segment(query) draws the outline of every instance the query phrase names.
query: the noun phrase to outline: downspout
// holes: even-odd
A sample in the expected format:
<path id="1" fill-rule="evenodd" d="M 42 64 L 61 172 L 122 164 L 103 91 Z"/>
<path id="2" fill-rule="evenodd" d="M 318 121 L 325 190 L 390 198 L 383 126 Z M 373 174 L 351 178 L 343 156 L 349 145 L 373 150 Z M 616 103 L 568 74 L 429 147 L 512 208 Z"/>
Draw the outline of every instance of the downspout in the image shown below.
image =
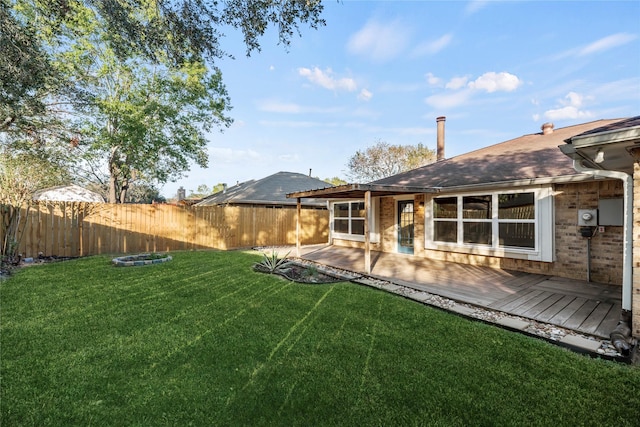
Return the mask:
<path id="1" fill-rule="evenodd" d="M 586 167 L 580 159 L 574 159 L 573 164 L 574 169 L 579 172 L 589 174 L 595 177 L 609 178 L 618 179 L 623 181 L 623 196 L 624 200 L 623 217 L 623 263 L 622 298 L 622 310 L 630 312 L 632 307 L 632 274 L 633 208 L 633 177 L 625 172 L 590 168 Z"/>

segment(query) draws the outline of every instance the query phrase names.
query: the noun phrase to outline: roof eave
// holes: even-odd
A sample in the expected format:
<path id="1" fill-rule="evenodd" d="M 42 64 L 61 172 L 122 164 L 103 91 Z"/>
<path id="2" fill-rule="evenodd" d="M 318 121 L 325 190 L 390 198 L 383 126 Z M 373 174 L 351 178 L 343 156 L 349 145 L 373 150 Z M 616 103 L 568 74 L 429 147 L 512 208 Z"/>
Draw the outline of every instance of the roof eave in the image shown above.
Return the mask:
<path id="1" fill-rule="evenodd" d="M 333 199 L 354 198 L 363 198 L 365 191 L 370 191 L 378 196 L 389 195 L 387 196 L 406 194 L 439 193 L 455 193 L 488 190 L 502 189 L 518 187 L 531 187 L 545 185 L 562 184 L 589 181 L 595 178 L 589 175 L 577 173 L 574 174 L 552 177 L 529 178 L 498 182 L 480 183 L 467 185 L 444 187 L 409 187 L 387 186 L 377 186 L 357 184 L 352 184 L 336 187 L 332 189 L 316 190 L 286 194 L 290 198 L 302 198 L 309 197 Z M 380 193 L 383 189 L 387 191 L 383 194 Z M 326 192 L 323 190 L 334 190 L 331 192 Z"/>
<path id="2" fill-rule="evenodd" d="M 321 189 L 311 190 L 289 193 L 285 196 L 288 198 L 312 198 L 333 199 L 356 198 L 363 198 L 366 192 L 371 192 L 373 196 L 394 195 L 420 193 L 433 193 L 438 192 L 438 188 L 407 186 L 384 185 L 370 184 L 346 184 L 338 186 Z"/>
<path id="3" fill-rule="evenodd" d="M 569 138 L 564 142 L 571 144 L 577 148 L 582 148 L 612 144 L 619 142 L 623 142 L 635 140 L 640 140 L 640 126 L 633 127 L 622 129 L 615 129 L 594 134 L 580 135 Z"/>
<path id="4" fill-rule="evenodd" d="M 444 187 L 440 188 L 441 193 L 478 191 L 520 187 L 520 188 L 547 185 L 572 183 L 593 180 L 593 176 L 578 173 L 576 174 L 566 175 L 554 177 L 529 178 L 506 181 L 474 184 L 458 186 Z"/>

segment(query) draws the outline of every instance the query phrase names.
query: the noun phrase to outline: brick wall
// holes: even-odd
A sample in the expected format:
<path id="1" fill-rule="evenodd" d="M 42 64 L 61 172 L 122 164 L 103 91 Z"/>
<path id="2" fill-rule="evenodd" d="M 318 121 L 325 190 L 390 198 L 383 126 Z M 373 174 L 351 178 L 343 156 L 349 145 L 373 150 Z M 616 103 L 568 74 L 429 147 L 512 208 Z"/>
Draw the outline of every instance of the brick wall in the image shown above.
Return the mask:
<path id="1" fill-rule="evenodd" d="M 424 249 L 424 212 L 426 199 L 425 195 L 415 195 L 415 255 L 440 260 L 536 273 L 554 275 L 582 280 L 587 279 L 587 239 L 580 235 L 578 223 L 578 209 L 598 209 L 598 200 L 602 198 L 621 198 L 623 194 L 622 182 L 618 180 L 608 180 L 594 182 L 556 185 L 555 190 L 555 249 L 556 259 L 554 263 L 464 253 Z M 591 280 L 597 282 L 622 285 L 622 275 L 623 226 L 607 226 L 604 233 L 597 233 L 591 240 Z M 381 243 L 371 249 L 394 253 L 396 249 L 396 200 L 392 197 L 383 197 L 380 201 L 380 223 Z M 640 307 L 640 279 L 634 286 L 636 303 Z M 635 235 L 640 235 L 640 224 L 637 229 Z M 640 269 L 640 256 L 636 263 Z M 339 245 L 347 243 L 335 241 Z"/>
<path id="2" fill-rule="evenodd" d="M 397 237 L 395 223 L 395 214 L 396 204 L 394 198 L 390 197 L 383 197 L 380 201 L 380 223 L 381 245 L 381 250 L 385 252 L 395 252 L 397 244 Z"/>
<path id="3" fill-rule="evenodd" d="M 598 209 L 598 199 L 623 198 L 623 186 L 620 179 L 576 184 L 556 185 L 555 208 L 556 246 L 556 262 L 551 270 L 551 274 L 578 279 L 586 280 L 587 258 L 587 248 L 586 239 L 581 236 L 577 225 L 579 209 Z M 622 285 L 623 226 L 606 226 L 604 233 L 597 233 L 591 240 L 591 281 Z"/>

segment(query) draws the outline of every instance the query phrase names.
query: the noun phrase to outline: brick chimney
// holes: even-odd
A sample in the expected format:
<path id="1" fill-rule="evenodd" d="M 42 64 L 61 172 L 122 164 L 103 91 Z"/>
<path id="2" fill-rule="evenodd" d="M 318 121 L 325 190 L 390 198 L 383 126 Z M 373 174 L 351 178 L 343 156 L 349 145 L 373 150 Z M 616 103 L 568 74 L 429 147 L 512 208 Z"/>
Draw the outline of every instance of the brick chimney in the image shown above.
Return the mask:
<path id="1" fill-rule="evenodd" d="M 543 135 L 547 135 L 553 133 L 554 128 L 554 124 L 550 122 L 549 122 L 542 124 L 541 128 Z"/>
<path id="2" fill-rule="evenodd" d="M 178 189 L 177 193 L 177 197 L 178 201 L 180 201 L 186 199 L 186 191 L 182 186 Z"/>
<path id="3" fill-rule="evenodd" d="M 437 161 L 445 160 L 445 124 L 446 116 L 441 116 L 436 118 L 437 126 Z"/>

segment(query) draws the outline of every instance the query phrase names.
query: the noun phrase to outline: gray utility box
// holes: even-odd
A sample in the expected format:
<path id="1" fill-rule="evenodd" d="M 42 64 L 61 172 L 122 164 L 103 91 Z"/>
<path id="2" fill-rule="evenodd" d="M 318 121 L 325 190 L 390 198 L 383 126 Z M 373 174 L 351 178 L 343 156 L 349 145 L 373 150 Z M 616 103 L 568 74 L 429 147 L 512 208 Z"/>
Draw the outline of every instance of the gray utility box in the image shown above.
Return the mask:
<path id="1" fill-rule="evenodd" d="M 623 226 L 623 210 L 624 204 L 622 198 L 614 198 L 610 199 L 599 199 L 599 220 L 598 225 L 607 226 Z"/>
<path id="2" fill-rule="evenodd" d="M 578 209 L 578 226 L 598 226 L 598 209 Z"/>

